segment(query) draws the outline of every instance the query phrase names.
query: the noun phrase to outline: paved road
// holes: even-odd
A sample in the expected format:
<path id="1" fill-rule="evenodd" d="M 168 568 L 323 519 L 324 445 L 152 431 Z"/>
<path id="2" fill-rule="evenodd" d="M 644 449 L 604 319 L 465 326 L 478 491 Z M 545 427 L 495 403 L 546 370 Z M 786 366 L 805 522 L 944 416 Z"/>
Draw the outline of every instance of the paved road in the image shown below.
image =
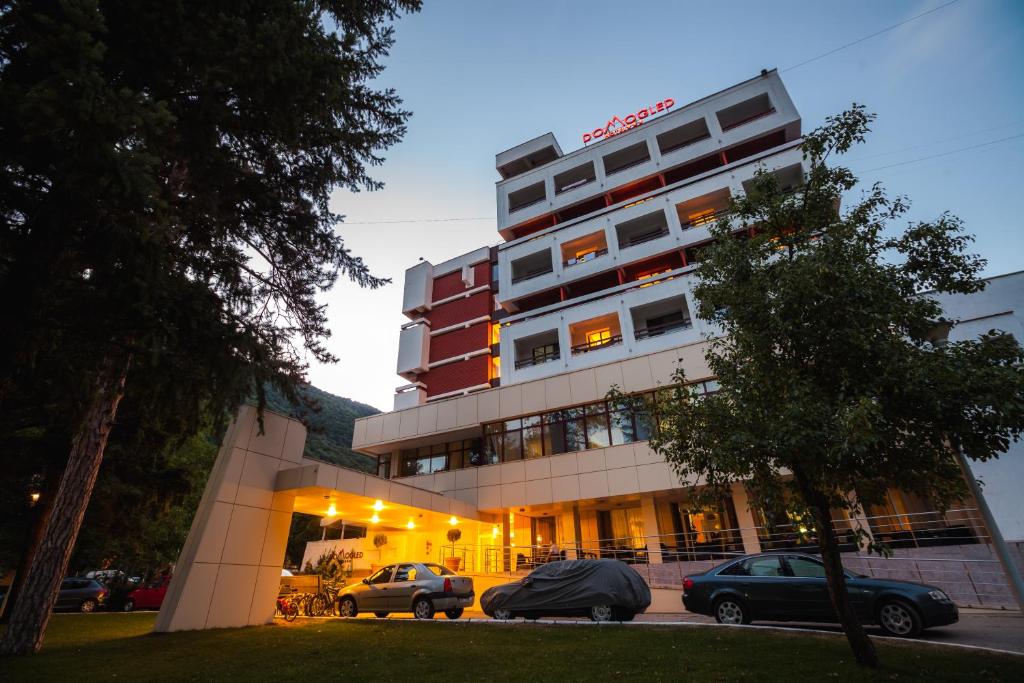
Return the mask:
<path id="1" fill-rule="evenodd" d="M 1020 613 L 991 610 L 971 610 L 961 609 L 960 620 L 957 624 L 924 631 L 918 639 L 936 643 L 984 647 L 1024 654 L 1024 617 Z M 636 617 L 636 623 L 671 623 L 676 622 L 715 624 L 713 618 L 686 612 L 670 614 L 644 614 Z M 795 630 L 808 629 L 841 633 L 838 626 L 823 624 L 808 624 L 759 622 L 756 624 Z M 467 611 L 462 619 L 487 620 L 486 616 L 479 612 Z M 539 622 L 580 621 L 575 619 L 545 618 Z M 878 627 L 868 627 L 869 634 L 878 636 L 883 635 Z M 389 618 L 412 618 L 407 614 L 396 614 Z M 360 615 L 360 618 L 375 618 L 371 615 Z"/>

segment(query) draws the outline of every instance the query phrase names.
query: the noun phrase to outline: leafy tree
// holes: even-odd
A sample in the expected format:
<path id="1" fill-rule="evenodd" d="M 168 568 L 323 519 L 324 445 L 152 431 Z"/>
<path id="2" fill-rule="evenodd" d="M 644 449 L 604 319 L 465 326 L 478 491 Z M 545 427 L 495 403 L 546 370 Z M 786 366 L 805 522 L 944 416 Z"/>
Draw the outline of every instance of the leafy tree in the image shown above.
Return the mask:
<path id="1" fill-rule="evenodd" d="M 391 23 L 402 11 L 418 11 L 419 0 L 377 0 L 370 2 L 267 0 L 259 3 L 98 0 L 30 1 L 5 3 L 0 18 L 0 289 L 7 303 L 0 314 L 0 416 L 13 409 L 30 389 L 37 409 L 54 411 L 53 441 L 39 461 L 50 483 L 21 592 L 0 645 L 0 653 L 28 653 L 39 649 L 59 584 L 67 566 L 122 400 L 155 429 L 180 436 L 194 434 L 204 414 L 223 416 L 255 387 L 261 406 L 266 382 L 293 398 L 308 356 L 328 363 L 326 313 L 315 297 L 343 275 L 364 287 L 384 284 L 344 246 L 328 203 L 333 189 L 377 189 L 367 170 L 404 134 L 407 114 L 395 92 L 372 87 L 394 38 Z M 5 421 L 3 428 L 39 430 L 40 417 L 23 424 Z"/>
<path id="2" fill-rule="evenodd" d="M 934 336 L 941 309 L 929 292 L 971 293 L 984 288 L 978 276 L 985 262 L 966 251 L 971 240 L 956 217 L 945 214 L 934 221 L 913 223 L 900 230 L 892 224 L 908 210 L 905 199 L 890 199 L 877 184 L 843 212 L 839 199 L 858 182 L 849 170 L 825 162 L 863 140 L 874 117 L 856 105 L 805 137 L 803 148 L 807 168 L 804 185 L 795 192 L 781 187 L 775 174 L 760 172 L 751 191 L 733 201 L 730 214 L 712 229 L 716 242 L 701 255 L 694 292 L 699 318 L 716 324 L 721 334 L 710 342 L 705 358 L 721 385 L 719 392 L 697 399 L 687 391 L 682 370 L 669 399 L 660 406 L 660 430 L 650 443 L 682 476 L 700 479 L 703 499 L 722 499 L 733 482 L 746 482 L 755 504 L 771 509 L 788 500 L 789 509 L 804 513 L 820 544 L 831 600 L 858 662 L 873 667 L 879 663 L 873 646 L 859 623 L 848 599 L 832 511 L 843 510 L 860 519 L 861 506 L 879 503 L 889 486 L 917 493 L 944 509 L 967 490 L 953 453 L 956 448 L 978 461 L 996 457 L 1024 430 L 1024 354 L 1011 335 L 992 332 L 976 340 L 944 344 Z"/>

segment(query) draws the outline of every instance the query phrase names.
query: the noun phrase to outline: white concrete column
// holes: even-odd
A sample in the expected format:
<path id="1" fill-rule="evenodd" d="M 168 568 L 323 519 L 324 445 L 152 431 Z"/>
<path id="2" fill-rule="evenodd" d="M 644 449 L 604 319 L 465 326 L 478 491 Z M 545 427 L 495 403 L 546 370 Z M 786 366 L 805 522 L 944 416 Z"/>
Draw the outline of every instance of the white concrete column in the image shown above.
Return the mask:
<path id="1" fill-rule="evenodd" d="M 732 487 L 732 497 L 745 553 L 750 554 L 759 553 L 761 548 L 756 529 L 756 523 L 751 512 L 748 496 L 745 485 L 741 482 L 733 482 Z"/>
<path id="2" fill-rule="evenodd" d="M 641 506 L 647 547 L 648 561 L 651 564 L 662 564 L 662 555 L 660 547 L 660 531 L 658 527 L 657 515 L 655 502 L 653 497 L 648 496 L 641 499 Z"/>
<path id="3" fill-rule="evenodd" d="M 269 412 L 264 413 L 264 434 L 259 434 L 255 408 L 243 405 L 226 433 L 186 541 L 175 567 L 173 577 L 153 630 L 159 632 L 264 624 L 272 621 L 294 503 L 294 493 L 275 493 L 277 471 L 301 463 L 307 431 L 300 422 Z"/>

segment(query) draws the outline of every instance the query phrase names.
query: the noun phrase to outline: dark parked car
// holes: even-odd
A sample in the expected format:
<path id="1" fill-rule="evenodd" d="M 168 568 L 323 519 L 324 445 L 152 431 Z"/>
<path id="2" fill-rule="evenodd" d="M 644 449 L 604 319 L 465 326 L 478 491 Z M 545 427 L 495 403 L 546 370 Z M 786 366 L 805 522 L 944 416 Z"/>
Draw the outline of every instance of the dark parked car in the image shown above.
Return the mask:
<path id="1" fill-rule="evenodd" d="M 63 579 L 58 595 L 57 601 L 54 607 L 55 610 L 73 610 L 87 613 L 95 611 L 98 607 L 102 606 L 107 596 L 108 592 L 104 586 L 94 579 L 72 577 Z"/>
<path id="2" fill-rule="evenodd" d="M 630 621 L 637 614 L 646 610 L 651 601 L 651 591 L 637 572 L 620 560 L 573 560 L 553 562 L 541 566 L 519 581 L 490 588 L 481 596 L 481 607 L 486 614 L 494 618 L 504 620 L 520 616 L 533 619 L 543 616 L 585 616 L 595 621 Z"/>
<path id="3" fill-rule="evenodd" d="M 792 553 L 769 553 L 749 556 L 727 562 L 700 575 L 689 576 L 684 579 L 683 605 L 691 612 L 714 616 L 720 624 L 747 624 L 753 620 L 780 621 L 835 622 L 836 617 L 829 598 L 824 567 L 820 559 L 809 555 Z M 951 624 L 958 621 L 958 611 L 948 596 L 936 587 L 909 582 L 865 577 L 846 572 L 846 583 L 851 600 L 863 624 L 877 624 L 888 634 L 896 636 L 915 636 L 924 628 Z"/>

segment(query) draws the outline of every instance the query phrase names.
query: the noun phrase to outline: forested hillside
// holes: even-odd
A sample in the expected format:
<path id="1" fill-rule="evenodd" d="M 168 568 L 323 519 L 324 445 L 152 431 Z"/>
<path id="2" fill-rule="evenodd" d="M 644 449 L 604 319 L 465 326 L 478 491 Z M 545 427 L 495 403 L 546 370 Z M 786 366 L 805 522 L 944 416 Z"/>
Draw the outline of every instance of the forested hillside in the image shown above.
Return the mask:
<path id="1" fill-rule="evenodd" d="M 372 473 L 376 472 L 376 459 L 351 451 L 354 420 L 358 418 L 379 413 L 377 408 L 329 393 L 310 385 L 303 385 L 299 390 L 301 394 L 314 403 L 318 409 L 312 410 L 304 406 L 291 404 L 279 393 L 267 387 L 267 409 L 293 416 L 307 424 L 308 434 L 305 451 L 307 456 L 339 465 Z"/>

